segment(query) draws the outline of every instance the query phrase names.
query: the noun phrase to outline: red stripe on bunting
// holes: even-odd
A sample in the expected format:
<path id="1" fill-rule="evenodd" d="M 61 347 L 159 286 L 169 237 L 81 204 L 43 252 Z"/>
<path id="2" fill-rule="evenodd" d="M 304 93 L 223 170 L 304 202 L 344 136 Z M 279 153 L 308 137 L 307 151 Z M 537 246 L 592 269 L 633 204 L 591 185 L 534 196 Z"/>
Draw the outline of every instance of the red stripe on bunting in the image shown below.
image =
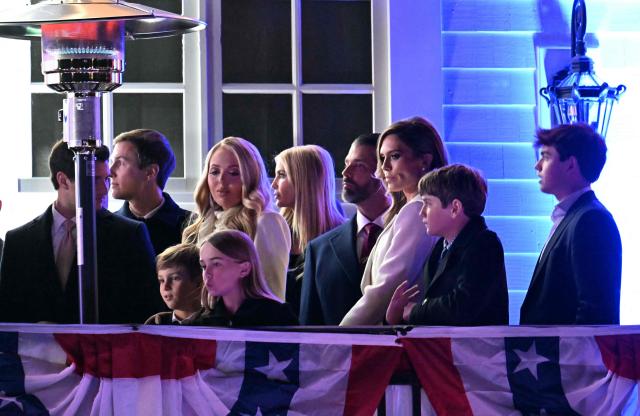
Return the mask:
<path id="1" fill-rule="evenodd" d="M 351 364 L 345 401 L 344 416 L 373 415 L 397 366 L 403 353 L 402 349 L 398 347 L 378 346 L 367 346 L 353 345 L 352 350 Z"/>
<path id="2" fill-rule="evenodd" d="M 461 377 L 453 362 L 450 338 L 439 338 L 419 339 L 401 338 L 400 342 L 404 347 L 414 368 L 431 404 L 437 415 L 454 415 L 458 416 L 473 415 L 471 407 L 467 398 Z"/>
<path id="3" fill-rule="evenodd" d="M 630 334 L 626 335 L 618 335 L 596 336 L 595 339 L 600 349 L 603 362 L 608 369 L 614 373 L 622 377 L 633 380 L 640 380 L 640 334 Z"/>
<path id="4" fill-rule="evenodd" d="M 80 374 L 90 374 L 96 377 L 111 378 L 139 378 L 153 376 L 159 376 L 163 379 L 179 379 L 192 376 L 198 371 L 213 368 L 215 364 L 216 348 L 216 342 L 209 340 L 178 338 L 136 333 L 126 334 L 54 334 L 55 338 L 67 354 L 69 363 L 76 363 L 76 372 Z"/>

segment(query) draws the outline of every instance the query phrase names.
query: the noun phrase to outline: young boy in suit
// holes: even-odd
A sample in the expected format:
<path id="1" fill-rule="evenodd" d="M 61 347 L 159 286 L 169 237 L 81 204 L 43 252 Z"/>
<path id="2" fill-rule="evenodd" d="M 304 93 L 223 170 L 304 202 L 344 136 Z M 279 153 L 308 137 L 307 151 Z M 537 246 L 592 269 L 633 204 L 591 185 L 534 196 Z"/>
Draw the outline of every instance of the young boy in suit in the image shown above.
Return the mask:
<path id="1" fill-rule="evenodd" d="M 424 283 L 425 293 L 421 303 L 412 302 L 419 293 L 418 285 L 408 288 L 406 281 L 399 285 L 391 300 L 386 313 L 387 324 L 442 325 L 455 326 L 508 325 L 508 297 L 503 248 L 496 234 L 488 229 L 482 214 L 486 204 L 487 183 L 480 173 L 469 167 L 458 164 L 446 166 L 428 173 L 419 181 L 419 191 L 424 204 L 420 213 L 428 234 L 441 237 L 437 243 L 424 268 Z"/>
<path id="2" fill-rule="evenodd" d="M 169 247 L 156 257 L 158 282 L 160 293 L 166 305 L 172 311 L 160 312 L 150 317 L 144 324 L 177 325 L 188 325 L 202 313 L 201 298 L 203 283 L 202 272 L 199 261 L 199 249 L 193 244 L 179 244 Z"/>

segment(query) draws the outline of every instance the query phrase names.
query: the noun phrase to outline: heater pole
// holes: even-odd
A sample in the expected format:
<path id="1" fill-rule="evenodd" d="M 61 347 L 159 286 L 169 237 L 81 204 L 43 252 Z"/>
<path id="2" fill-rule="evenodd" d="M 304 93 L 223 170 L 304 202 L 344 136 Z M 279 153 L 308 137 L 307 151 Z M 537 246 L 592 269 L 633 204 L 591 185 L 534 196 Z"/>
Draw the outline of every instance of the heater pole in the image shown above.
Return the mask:
<path id="1" fill-rule="evenodd" d="M 98 291 L 96 233 L 95 171 L 95 153 L 93 148 L 74 150 L 75 173 L 77 249 L 79 289 L 79 304 L 80 324 L 99 324 L 98 305 Z"/>
<path id="2" fill-rule="evenodd" d="M 96 206 L 95 175 L 95 151 L 101 144 L 101 94 L 94 92 L 83 93 L 79 92 L 70 92 L 64 101 L 63 110 L 63 136 L 69 147 L 74 153 L 75 173 L 76 219 L 79 304 L 80 324 L 95 324 L 99 323 L 97 256 L 96 217 L 96 210 L 103 206 Z"/>

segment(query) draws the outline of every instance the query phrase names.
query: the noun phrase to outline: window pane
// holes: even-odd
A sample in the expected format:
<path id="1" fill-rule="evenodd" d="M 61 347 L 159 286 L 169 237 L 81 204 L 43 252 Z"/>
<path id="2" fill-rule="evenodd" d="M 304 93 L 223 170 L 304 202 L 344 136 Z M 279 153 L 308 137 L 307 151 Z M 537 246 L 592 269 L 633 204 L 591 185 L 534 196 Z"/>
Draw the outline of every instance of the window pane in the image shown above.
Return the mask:
<path id="1" fill-rule="evenodd" d="M 125 60 L 126 64 L 123 78 L 125 82 L 182 82 L 183 78 L 182 69 L 182 35 L 162 38 L 139 40 L 127 40 L 125 47 Z M 41 73 L 41 45 L 39 40 L 31 42 L 31 82 L 43 82 L 43 77 Z M 178 14 L 182 13 L 182 0 L 137 0 L 136 3 Z"/>
<path id="2" fill-rule="evenodd" d="M 222 63 L 223 83 L 292 83 L 291 70 L 291 0 L 222 0 L 221 15 Z"/>
<path id="3" fill-rule="evenodd" d="M 338 176 L 344 167 L 344 159 L 351 143 L 358 135 L 372 132 L 373 125 L 372 112 L 372 95 L 337 95 L 305 94 L 303 98 L 303 134 L 305 144 L 317 144 L 328 150 L 334 159 Z"/>
<path id="4" fill-rule="evenodd" d="M 126 41 L 125 50 L 125 60 L 126 64 L 123 79 L 123 83 L 134 82 L 171 82 L 180 83 L 183 81 L 182 60 L 182 36 L 164 37 L 163 38 Z M 157 52 L 162 50 L 162 54 Z"/>
<path id="5" fill-rule="evenodd" d="M 58 140 L 62 138 L 62 123 L 57 119 L 58 110 L 62 108 L 63 94 L 31 94 L 32 153 L 32 177 L 49 177 L 48 157 L 53 144 Z"/>
<path id="6" fill-rule="evenodd" d="M 172 36 L 163 38 L 126 41 L 125 50 L 126 65 L 122 82 L 183 82 L 182 61 L 183 57 L 182 50 L 182 36 Z M 136 0 L 137 3 L 156 8 L 177 14 L 182 14 L 182 0 Z"/>
<path id="7" fill-rule="evenodd" d="M 356 83 L 368 84 L 372 83 L 371 26 L 371 8 L 370 1 L 318 0 L 302 0 L 302 77 L 304 83 Z"/>
<path id="8" fill-rule="evenodd" d="M 140 128 L 146 128 L 158 130 L 168 138 L 176 157 L 176 167 L 171 177 L 184 177 L 184 149 L 183 118 L 183 96 L 179 93 L 162 94 L 156 93 L 133 94 L 129 93 L 115 93 L 113 97 L 114 107 L 114 135 L 127 131 Z"/>
<path id="9" fill-rule="evenodd" d="M 269 175 L 273 176 L 274 166 L 273 157 L 281 151 L 293 145 L 292 114 L 292 97 L 288 94 L 267 94 L 263 95 L 245 94 L 223 94 L 223 136 L 237 136 L 245 138 L 256 145 L 264 159 Z"/>

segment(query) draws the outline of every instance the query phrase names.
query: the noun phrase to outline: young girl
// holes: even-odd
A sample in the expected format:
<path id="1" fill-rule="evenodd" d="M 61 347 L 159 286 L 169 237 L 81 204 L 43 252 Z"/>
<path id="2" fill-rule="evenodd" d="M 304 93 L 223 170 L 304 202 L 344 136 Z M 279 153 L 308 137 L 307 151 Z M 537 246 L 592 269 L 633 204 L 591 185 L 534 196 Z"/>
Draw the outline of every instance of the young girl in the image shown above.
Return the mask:
<path id="1" fill-rule="evenodd" d="M 300 298 L 304 263 L 304 251 L 309 241 L 339 225 L 345 221 L 337 202 L 335 192 L 335 174 L 333 161 L 329 153 L 321 147 L 316 145 L 304 145 L 283 150 L 275 159 L 276 163 L 275 177 L 272 183 L 276 198 L 276 203 L 291 229 L 292 243 L 287 280 L 286 300 L 293 306 L 295 311 L 299 311 Z"/>
<path id="2" fill-rule="evenodd" d="M 243 232 L 235 230 L 215 231 L 200 247 L 200 262 L 203 272 L 204 285 L 202 302 L 206 311 L 192 324 L 199 325 L 239 327 L 296 325 L 298 321 L 289 305 L 280 301 L 270 290 L 264 277 L 253 241 Z"/>
<path id="3" fill-rule="evenodd" d="M 377 147 L 378 159 L 378 174 L 383 178 L 392 197 L 392 205 L 385 219 L 385 226 L 370 254 L 366 264 L 361 285 L 363 295 L 342 320 L 341 325 L 374 325 L 382 323 L 390 300 L 395 290 L 402 281 L 408 281 L 409 285 L 422 284 L 420 277 L 424 263 L 429 256 L 438 238 L 426 234 L 419 214 L 422 204 L 418 191 L 418 182 L 423 175 L 433 169 L 441 167 L 448 163 L 443 142 L 434 127 L 420 116 L 394 123 L 379 136 Z"/>
<path id="4" fill-rule="evenodd" d="M 208 153 L 202 175 L 194 193 L 197 214 L 191 224 L 183 232 L 183 242 L 200 244 L 215 230 L 232 229 L 243 231 L 253 239 L 271 291 L 282 300 L 285 296 L 285 286 L 289 252 L 291 245 L 290 233 L 286 222 L 273 206 L 266 172 L 262 158 L 254 145 L 244 139 L 236 137 L 227 137 L 216 144 Z"/>

